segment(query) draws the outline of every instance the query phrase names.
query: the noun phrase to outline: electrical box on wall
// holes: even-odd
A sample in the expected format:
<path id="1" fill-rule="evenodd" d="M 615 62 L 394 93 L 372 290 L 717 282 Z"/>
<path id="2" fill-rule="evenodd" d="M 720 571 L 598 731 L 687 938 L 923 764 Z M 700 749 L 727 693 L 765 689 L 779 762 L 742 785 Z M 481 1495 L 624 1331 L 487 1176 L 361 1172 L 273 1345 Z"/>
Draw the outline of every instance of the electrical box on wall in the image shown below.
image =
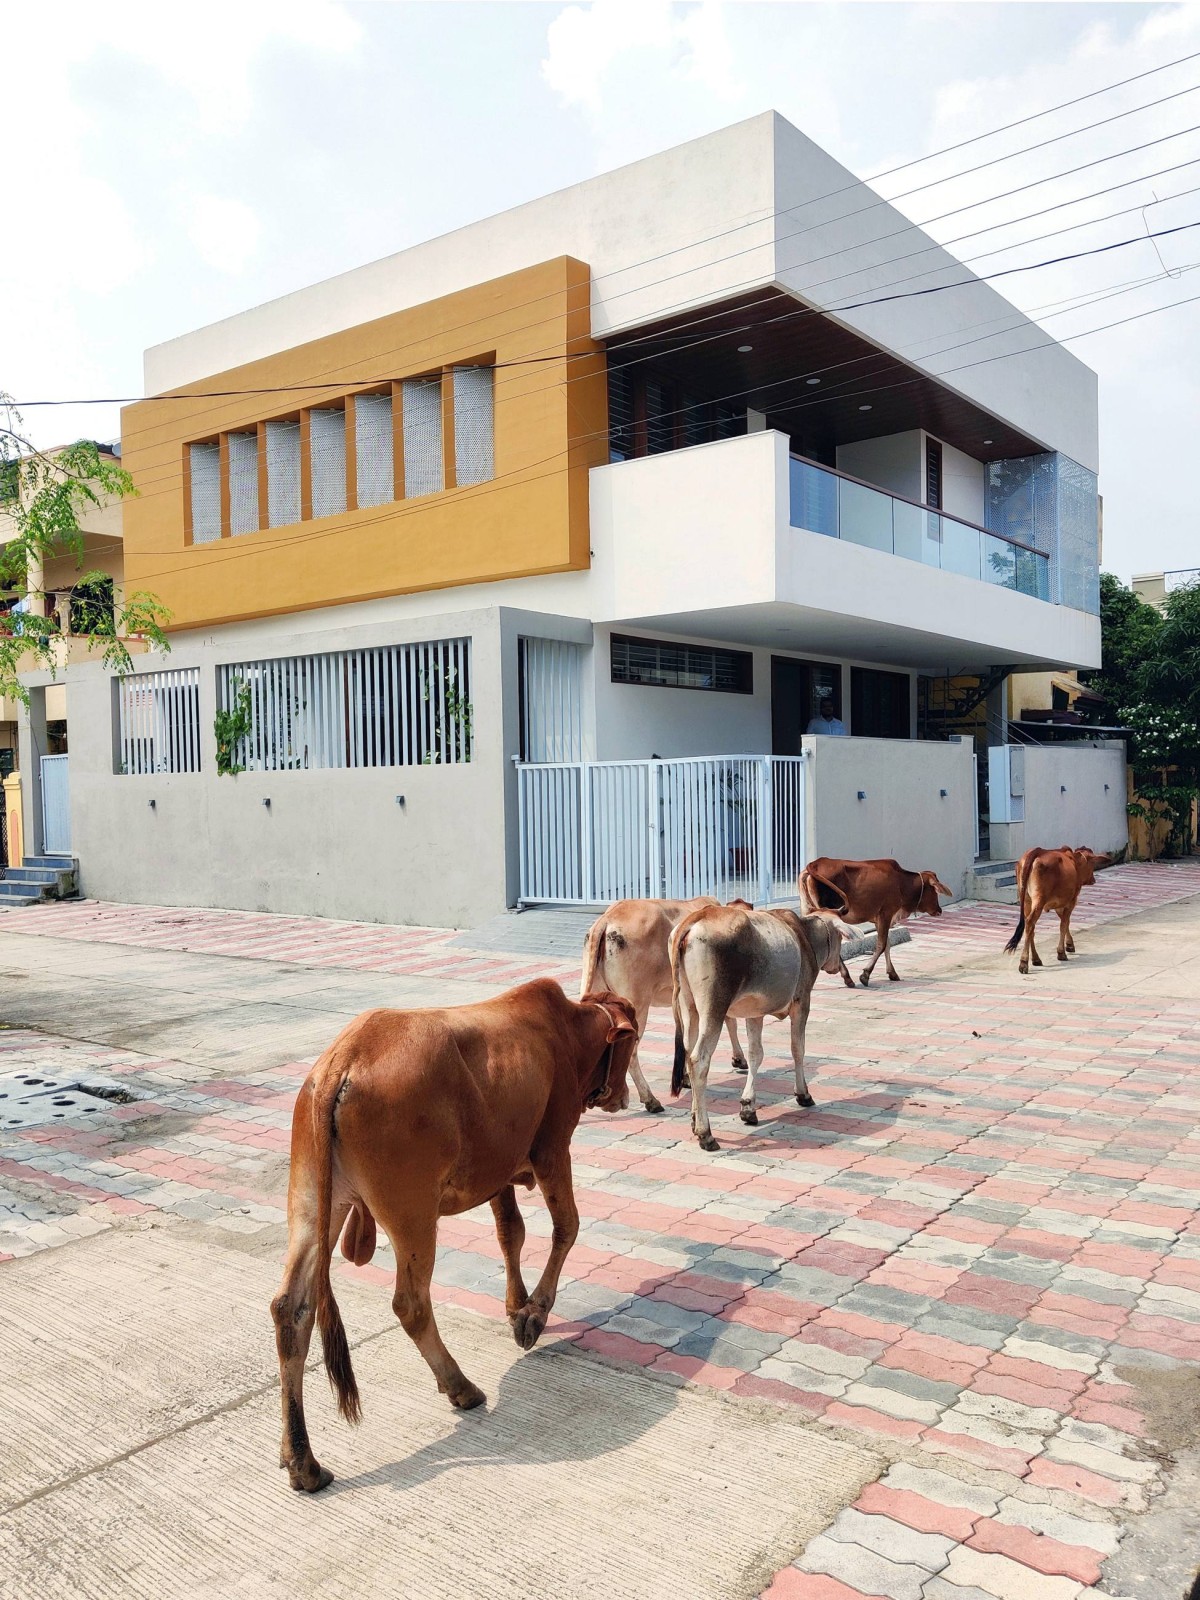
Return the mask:
<path id="1" fill-rule="evenodd" d="M 1002 745 L 989 749 L 989 775 L 990 821 L 999 824 L 1022 822 L 1025 816 L 1024 785 L 1024 751 L 1020 746 Z"/>

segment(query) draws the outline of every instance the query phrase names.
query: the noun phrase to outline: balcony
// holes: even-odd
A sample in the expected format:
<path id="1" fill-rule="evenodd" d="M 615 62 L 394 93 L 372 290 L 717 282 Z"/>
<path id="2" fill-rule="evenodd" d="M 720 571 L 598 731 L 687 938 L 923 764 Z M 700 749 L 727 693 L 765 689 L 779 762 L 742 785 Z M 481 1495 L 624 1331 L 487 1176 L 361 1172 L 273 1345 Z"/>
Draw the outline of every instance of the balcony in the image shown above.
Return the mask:
<path id="1" fill-rule="evenodd" d="M 822 467 L 794 455 L 790 457 L 790 523 L 794 527 L 880 551 L 1002 587 L 1046 602 L 1049 598 L 1049 559 L 1044 553 L 983 528 L 881 490 L 851 476 Z"/>
<path id="2" fill-rule="evenodd" d="M 1016 540 L 927 509 L 792 456 L 788 435 L 768 430 L 591 469 L 590 476 L 592 559 L 590 579 L 593 620 L 693 637 L 928 671 L 938 666 L 973 672 L 1001 662 L 1024 668 L 1099 665 L 1099 618 L 1075 605 L 1048 603 L 1047 558 Z"/>

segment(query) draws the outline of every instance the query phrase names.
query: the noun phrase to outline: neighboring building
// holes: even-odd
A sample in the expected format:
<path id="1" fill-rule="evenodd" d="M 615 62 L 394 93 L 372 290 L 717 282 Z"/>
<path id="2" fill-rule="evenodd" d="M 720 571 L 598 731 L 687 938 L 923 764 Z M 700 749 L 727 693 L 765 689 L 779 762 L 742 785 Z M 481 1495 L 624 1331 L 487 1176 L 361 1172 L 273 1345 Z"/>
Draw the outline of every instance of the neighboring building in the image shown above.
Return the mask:
<path id="1" fill-rule="evenodd" d="M 949 741 L 964 681 L 998 705 L 1006 674 L 1099 665 L 1096 377 L 1031 323 L 784 120 L 769 113 L 186 335 L 146 353 L 146 398 L 123 411 L 123 459 L 141 493 L 124 505 L 126 581 L 160 596 L 172 613 L 172 652 L 122 686 L 94 664 L 69 671 L 73 843 L 88 893 L 137 901 L 210 904 L 394 921 L 469 924 L 523 898 L 585 900 L 737 882 L 762 896 L 788 893 L 803 853 L 896 854 L 960 884 L 977 850 L 972 746 Z M 802 733 L 826 694 L 852 737 L 822 740 Z M 220 712 L 234 741 L 235 778 L 218 773 L 213 723 Z"/>
<path id="2" fill-rule="evenodd" d="M 1200 567 L 1134 575 L 1131 581 L 1131 588 L 1142 600 L 1164 611 L 1167 596 L 1176 589 L 1190 586 L 1200 581 Z"/>

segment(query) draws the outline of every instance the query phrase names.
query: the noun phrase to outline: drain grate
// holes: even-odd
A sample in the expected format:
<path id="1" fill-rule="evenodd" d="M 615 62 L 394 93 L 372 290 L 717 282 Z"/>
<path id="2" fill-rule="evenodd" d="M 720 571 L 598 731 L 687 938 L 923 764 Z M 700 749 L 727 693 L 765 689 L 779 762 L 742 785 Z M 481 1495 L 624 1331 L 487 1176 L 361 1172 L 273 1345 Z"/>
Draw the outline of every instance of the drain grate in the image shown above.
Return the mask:
<path id="1" fill-rule="evenodd" d="M 0 1073 L 0 1128 L 7 1129 L 34 1126 L 50 1121 L 79 1117 L 94 1117 L 109 1114 L 110 1106 L 130 1104 L 138 1099 L 137 1095 L 115 1080 L 92 1074 L 62 1077 L 32 1070 Z"/>

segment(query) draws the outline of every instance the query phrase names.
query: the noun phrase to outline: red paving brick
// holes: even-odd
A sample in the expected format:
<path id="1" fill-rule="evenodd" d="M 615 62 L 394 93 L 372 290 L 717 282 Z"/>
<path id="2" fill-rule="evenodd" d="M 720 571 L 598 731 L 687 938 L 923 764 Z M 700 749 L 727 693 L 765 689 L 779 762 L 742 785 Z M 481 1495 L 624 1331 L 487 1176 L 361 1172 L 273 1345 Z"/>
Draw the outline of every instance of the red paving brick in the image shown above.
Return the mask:
<path id="1" fill-rule="evenodd" d="M 809 1421 L 903 1453 L 953 1477 L 961 1460 L 1048 1495 L 1114 1512 L 1129 1497 L 1128 1485 L 1034 1452 L 990 1423 L 967 1435 L 944 1415 L 930 1425 L 783 1380 L 774 1352 L 852 1375 L 861 1364 L 1140 1437 L 1147 1430 L 1136 1389 L 1054 1363 L 1054 1335 L 1200 1363 L 1200 1327 L 1163 1299 L 1143 1298 L 1132 1308 L 1089 1298 L 1076 1274 L 1093 1269 L 1138 1283 L 1200 1292 L 1200 1260 L 1175 1242 L 1200 1240 L 1200 1218 L 1175 1195 L 1200 1196 L 1193 1109 L 1200 1058 L 1200 1005 L 1093 992 L 1075 1003 L 1035 979 L 981 982 L 965 967 L 940 984 L 933 966 L 995 949 L 1012 926 L 1009 907 L 967 905 L 915 925 L 910 957 L 923 982 L 872 990 L 871 1005 L 889 1007 L 884 1058 L 879 1031 L 821 1058 L 822 1020 L 854 1000 L 823 979 L 815 992 L 810 1036 L 818 1110 L 795 1108 L 781 1030 L 768 1029 L 758 1129 L 734 1123 L 740 1082 L 714 1072 L 714 1109 L 726 1154 L 770 1161 L 755 1170 L 698 1151 L 677 1104 L 664 1116 L 585 1117 L 576 1139 L 581 1230 L 546 1337 L 689 1381 L 793 1407 Z M 11 1030 L 0 1039 L 5 1060 L 83 1053 L 107 1072 L 134 1077 L 151 1098 L 113 1110 L 108 1127 L 61 1124 L 0 1137 L 0 1192 L 42 1193 L 25 1236 L 0 1224 L 0 1261 L 56 1241 L 54 1219 L 82 1210 L 102 1220 L 200 1205 L 240 1214 L 246 1227 L 283 1221 L 278 1168 L 304 1063 L 184 1085 L 171 1063 Z M 449 949 L 445 930 L 376 928 L 246 914 L 80 904 L 7 914 L 4 931 L 357 970 L 470 977 L 499 986 L 547 972 L 573 987 L 575 964 Z M 871 1484 L 857 1509 L 1084 1585 L 1100 1574 L 1097 1554 L 906 1490 Z M 487 1213 L 443 1221 L 435 1298 L 495 1319 L 504 1319 L 501 1255 Z M 1200 863 L 1107 872 L 1081 903 L 1075 930 L 1200 892 Z M 836 1578 L 785 1569 L 769 1588 L 771 1600 L 863 1600 Z M 669 1019 L 654 1014 L 641 1054 L 660 1096 L 672 1049 Z M 1021 1318 L 1015 1354 L 970 1341 L 973 1317 Z M 1039 1224 L 1045 1212 L 1080 1218 L 1113 1233 L 1162 1228 L 1163 1236 L 1082 1238 Z M 545 1213 L 537 1195 L 520 1199 L 530 1223 L 525 1262 L 534 1271 L 548 1250 Z M 1036 1284 L 991 1276 L 978 1252 L 1038 1264 Z M 388 1259 L 378 1260 L 358 1274 L 390 1285 Z M 913 1325 L 926 1307 L 955 1337 Z M 1041 1335 L 1049 1360 L 1028 1359 Z"/>

